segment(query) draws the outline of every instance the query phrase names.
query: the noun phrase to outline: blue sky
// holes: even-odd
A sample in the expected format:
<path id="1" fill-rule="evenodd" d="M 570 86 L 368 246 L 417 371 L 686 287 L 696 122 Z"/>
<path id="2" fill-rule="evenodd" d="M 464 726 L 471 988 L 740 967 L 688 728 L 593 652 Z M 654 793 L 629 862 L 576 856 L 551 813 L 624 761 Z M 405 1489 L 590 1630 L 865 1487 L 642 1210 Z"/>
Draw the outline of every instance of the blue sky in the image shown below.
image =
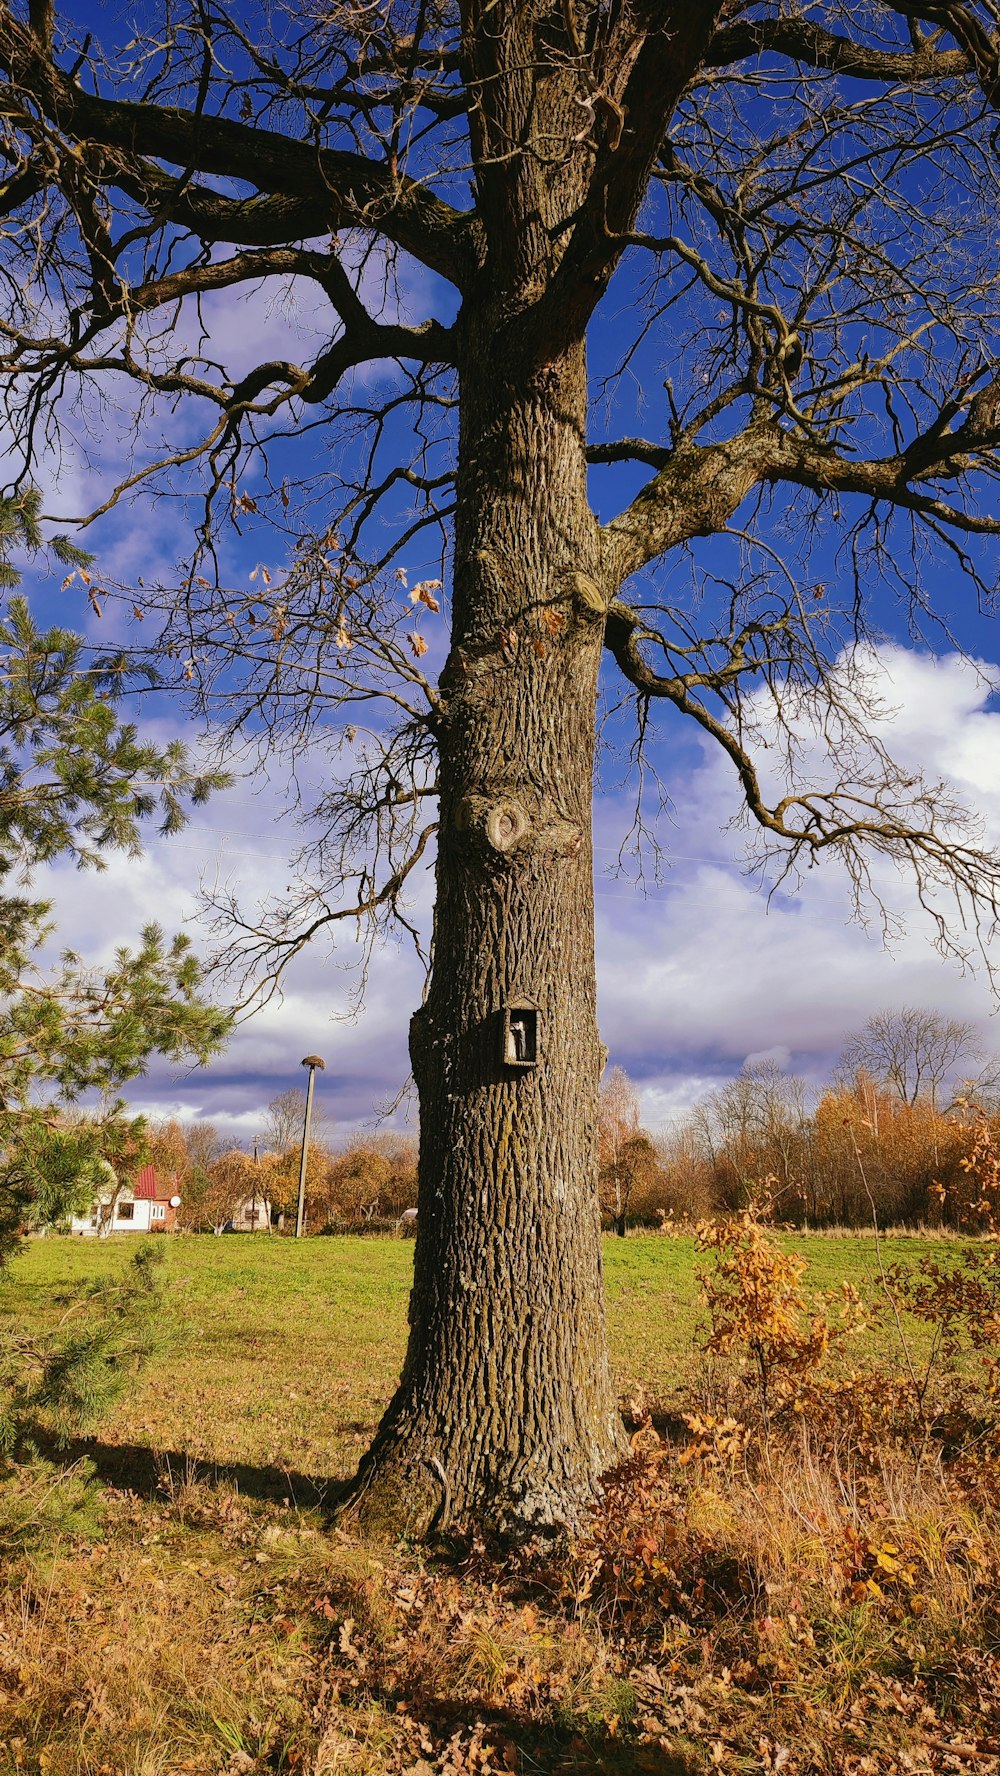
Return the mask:
<path id="1" fill-rule="evenodd" d="M 876 921 L 867 929 L 853 920 L 847 882 L 835 863 L 812 872 L 796 893 L 767 896 L 744 866 L 744 834 L 731 826 L 740 802 L 732 767 L 691 724 L 669 714 L 659 718 L 652 754 L 671 799 L 660 825 L 665 868 L 641 884 L 615 864 L 633 815 L 622 763 L 631 732 L 620 716 L 610 722 L 595 807 L 600 1024 L 612 1058 L 637 1080 L 647 1122 L 660 1127 L 749 1059 L 770 1056 L 817 1084 L 827 1075 L 846 1037 L 877 1010 L 917 1003 L 977 1022 L 987 1043 L 1000 1048 L 987 983 L 939 959 L 910 884 L 879 865 L 878 882 L 904 926 L 888 949 Z M 290 970 L 283 998 L 240 1029 L 226 1056 L 205 1072 L 181 1076 L 157 1064 L 129 1093 L 136 1109 L 210 1119 L 236 1140 L 253 1141 L 271 1095 L 304 1081 L 300 1056 L 318 1051 L 328 1063 L 319 1085 L 329 1115 L 343 1134 L 364 1126 L 395 1097 L 406 1076 L 406 1023 L 420 996 L 421 971 L 409 945 L 387 946 L 372 959 L 363 1010 L 353 1012 L 356 952 L 346 940 L 332 954 L 322 945 Z M 1000 845 L 1000 643 L 995 620 L 978 613 L 971 590 L 939 556 L 925 562 L 926 588 L 971 658 L 959 658 L 940 634 L 914 640 L 898 586 L 870 575 L 864 590 L 881 639 L 869 662 L 887 703 L 881 734 L 901 761 L 947 780 L 981 813 L 988 840 Z M 60 866 L 38 887 L 57 902 L 61 941 L 96 958 L 153 917 L 206 941 L 196 913 L 200 890 L 236 885 L 246 900 L 282 889 L 295 840 L 286 817 L 292 800 L 288 768 L 278 761 L 217 796 L 178 839 L 151 842 L 143 861 L 112 858 L 103 876 L 81 875 Z M 288 286 L 215 294 L 203 305 L 208 334 L 235 375 L 264 357 L 309 356 L 329 337 L 310 287 Z M 129 584 L 175 579 L 189 546 L 195 505 L 142 492 L 87 532 L 101 575 Z M 88 509 L 119 474 L 135 411 L 126 390 L 117 387 L 78 416 L 60 455 L 38 465 L 50 512 L 70 516 Z M 684 375 L 663 337 L 651 337 L 619 390 L 615 431 L 662 426 L 664 370 Z M 35 572 L 29 583 L 38 615 L 85 627 L 97 642 L 127 632 L 113 603 L 97 622 L 81 589 Z M 230 583 L 243 585 L 262 562 L 279 571 L 282 547 L 273 532 L 251 519 L 224 547 Z M 619 353 L 637 291 L 625 274 L 612 288 L 594 331 L 592 367 L 603 374 Z M 448 306 L 451 298 L 430 275 L 404 264 L 399 301 L 410 319 Z M 319 472 L 327 445 L 317 433 L 286 447 L 289 476 Z M 762 533 L 796 556 L 796 503 L 778 502 Z M 595 476 L 594 498 L 604 517 L 625 497 L 635 472 Z M 700 580 L 733 567 L 739 543 L 701 545 L 695 559 Z M 160 736 L 193 730 L 177 703 L 159 698 L 145 713 Z M 810 574 L 835 586 L 840 576 L 831 532 L 808 564 Z M 427 870 L 413 881 L 411 916 L 427 930 L 433 882 Z M 444 620 L 427 618 L 428 665 L 444 661 Z M 679 598 L 684 569 L 668 564 L 655 578 Z M 407 559 L 411 580 L 434 566 L 419 544 Z M 93 14 L 110 38 L 115 9 Z M 191 436 L 195 416 L 185 416 L 179 431 Z M 318 784 L 323 764 L 302 767 Z"/>

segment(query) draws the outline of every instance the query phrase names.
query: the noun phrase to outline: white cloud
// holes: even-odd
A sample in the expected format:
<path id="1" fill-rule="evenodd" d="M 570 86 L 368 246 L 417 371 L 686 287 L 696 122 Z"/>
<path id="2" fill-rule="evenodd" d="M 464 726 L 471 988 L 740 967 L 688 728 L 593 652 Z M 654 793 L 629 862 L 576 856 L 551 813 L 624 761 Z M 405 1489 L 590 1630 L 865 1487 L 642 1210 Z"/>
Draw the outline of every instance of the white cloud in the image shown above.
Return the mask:
<path id="1" fill-rule="evenodd" d="M 649 1107 L 672 1115 L 699 1095 L 706 1077 L 717 1083 L 749 1059 L 773 1056 L 816 1081 L 826 1074 L 847 1035 L 883 1006 L 926 1005 L 978 1024 L 988 1045 L 1000 1047 L 987 982 L 941 959 L 931 946 L 930 922 L 917 902 L 911 883 L 886 865 L 875 874 L 891 906 L 906 917 L 906 933 L 887 951 L 877 929 L 865 930 L 852 921 L 848 884 L 836 863 L 809 872 L 795 895 L 776 894 L 769 902 L 740 871 L 738 841 L 726 834 L 723 854 L 714 861 L 719 833 L 738 805 L 736 782 L 725 758 L 709 753 L 682 785 L 673 786 L 675 823 L 668 841 L 677 860 L 664 885 L 644 899 L 622 882 L 598 886 L 599 1005 L 603 1032 L 613 1058 L 639 1078 Z M 1000 714 L 989 707 L 991 678 L 956 656 L 938 660 L 900 648 L 886 648 L 878 656 L 891 713 L 878 727 L 899 762 L 951 778 L 964 799 L 981 814 L 989 843 L 1000 844 Z"/>
<path id="2" fill-rule="evenodd" d="M 769 1064 L 781 1070 L 788 1070 L 791 1060 L 791 1051 L 786 1044 L 777 1043 L 766 1049 L 751 1052 L 744 1057 L 743 1065 L 748 1068 Z"/>

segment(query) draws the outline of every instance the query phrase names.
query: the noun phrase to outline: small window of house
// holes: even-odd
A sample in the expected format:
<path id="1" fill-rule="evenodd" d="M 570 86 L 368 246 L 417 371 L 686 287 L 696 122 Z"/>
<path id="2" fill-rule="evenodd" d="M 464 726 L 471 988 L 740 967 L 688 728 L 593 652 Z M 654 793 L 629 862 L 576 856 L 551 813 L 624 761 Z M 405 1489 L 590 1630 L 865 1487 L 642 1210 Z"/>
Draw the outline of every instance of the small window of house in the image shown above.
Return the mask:
<path id="1" fill-rule="evenodd" d="M 117 1206 L 116 1214 L 118 1219 L 125 1220 L 134 1220 L 135 1203 L 131 1201 L 122 1201 Z"/>
<path id="2" fill-rule="evenodd" d="M 165 1204 L 154 1203 L 152 1210 L 152 1220 L 160 1220 L 165 1218 Z"/>

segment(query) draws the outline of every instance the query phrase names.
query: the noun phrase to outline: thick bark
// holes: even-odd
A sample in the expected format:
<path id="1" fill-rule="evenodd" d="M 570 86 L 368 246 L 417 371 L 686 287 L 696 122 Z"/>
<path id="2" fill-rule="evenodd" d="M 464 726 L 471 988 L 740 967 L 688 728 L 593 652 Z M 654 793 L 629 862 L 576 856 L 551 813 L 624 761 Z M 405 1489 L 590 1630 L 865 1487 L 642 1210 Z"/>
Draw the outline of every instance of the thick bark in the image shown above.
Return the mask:
<path id="1" fill-rule="evenodd" d="M 576 1518 L 624 1443 L 606 1355 L 597 1188 L 597 1097 L 602 1060 L 595 1013 L 591 807 L 596 688 L 603 633 L 598 532 L 586 498 L 584 444 L 586 383 L 583 346 L 573 347 L 559 362 L 533 369 L 497 316 L 486 316 L 463 338 L 464 404 L 455 573 L 453 650 L 441 684 L 447 699 L 441 746 L 441 814 L 433 975 L 427 1002 L 412 1021 L 411 1052 L 421 1111 L 420 1197 L 410 1341 L 402 1380 L 359 1476 L 356 1505 L 367 1521 L 418 1532 L 471 1517 L 507 1528 L 558 1525 Z M 537 1004 L 538 1065 L 511 1067 L 502 1056 L 503 1009 L 517 999 Z"/>

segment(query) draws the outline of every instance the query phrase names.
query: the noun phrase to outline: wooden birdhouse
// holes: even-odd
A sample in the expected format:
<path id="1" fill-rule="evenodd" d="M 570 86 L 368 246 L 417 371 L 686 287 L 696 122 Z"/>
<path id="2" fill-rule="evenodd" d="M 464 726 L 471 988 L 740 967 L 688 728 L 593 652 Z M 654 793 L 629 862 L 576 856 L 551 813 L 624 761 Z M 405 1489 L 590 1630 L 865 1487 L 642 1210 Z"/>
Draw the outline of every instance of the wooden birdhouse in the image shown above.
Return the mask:
<path id="1" fill-rule="evenodd" d="M 541 1012 L 536 1002 L 526 998 L 510 1000 L 504 1007 L 501 1022 L 501 1064 L 506 1069 L 521 1069 L 534 1068 L 539 1064 L 541 1049 Z"/>

